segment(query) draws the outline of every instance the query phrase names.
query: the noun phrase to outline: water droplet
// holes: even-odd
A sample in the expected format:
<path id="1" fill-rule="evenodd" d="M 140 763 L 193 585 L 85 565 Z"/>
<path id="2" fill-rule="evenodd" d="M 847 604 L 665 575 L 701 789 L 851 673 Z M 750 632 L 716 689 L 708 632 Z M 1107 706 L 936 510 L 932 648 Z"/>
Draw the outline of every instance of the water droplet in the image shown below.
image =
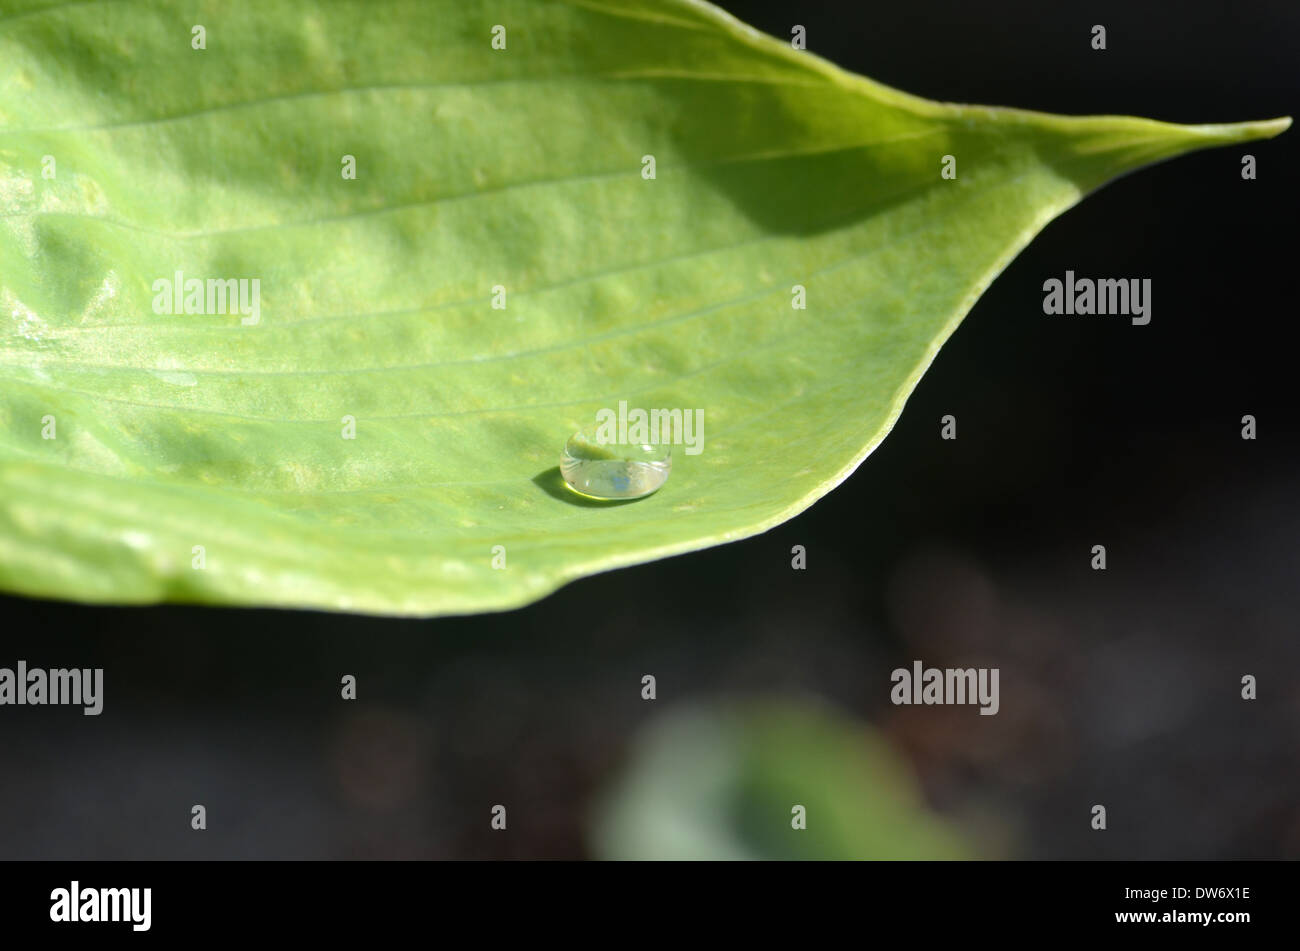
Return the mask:
<path id="1" fill-rule="evenodd" d="M 574 434 L 565 444 L 561 457 L 560 471 L 565 481 L 572 490 L 586 497 L 605 500 L 642 498 L 658 490 L 666 481 L 671 470 L 671 448 L 667 445 L 600 443 L 589 430 Z"/>

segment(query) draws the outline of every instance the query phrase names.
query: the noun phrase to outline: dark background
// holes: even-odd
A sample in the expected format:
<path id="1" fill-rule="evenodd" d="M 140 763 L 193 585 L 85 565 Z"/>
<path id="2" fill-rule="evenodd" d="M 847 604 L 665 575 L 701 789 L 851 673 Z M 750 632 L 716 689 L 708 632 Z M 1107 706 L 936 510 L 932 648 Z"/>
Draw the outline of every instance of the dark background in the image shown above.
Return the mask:
<path id="1" fill-rule="evenodd" d="M 954 823 L 1000 829 L 998 854 L 1038 858 L 1268 858 L 1300 856 L 1300 648 L 1297 637 L 1300 452 L 1292 339 L 1299 131 L 1273 141 L 1195 154 L 1114 182 L 1054 223 L 994 283 L 924 376 L 892 435 L 842 487 L 788 524 L 744 542 L 584 580 L 525 610 L 489 616 L 418 621 L 271 611 L 186 608 L 104 609 L 3 597 L 3 664 L 106 667 L 106 714 L 91 719 L 70 708 L 7 708 L 0 717 L 0 858 L 585 857 L 587 809 L 651 714 L 685 701 L 756 693 L 821 697 L 881 729 L 919 776 L 929 805 Z M 890 85 L 935 99 L 1203 123 L 1296 114 L 1300 6 L 1292 2 L 1062 4 L 912 0 L 904 4 L 724 2 L 739 17 L 781 38 L 803 23 L 811 50 Z M 1001 667 L 1002 713 L 981 719 L 970 708 L 889 706 L 889 671 L 918 657 L 933 665 Z M 1042 281 L 1069 268 L 1081 275 L 1152 278 L 1153 322 L 1042 316 Z M 491 833 L 485 811 L 492 802 L 510 803 L 510 832 Z M 1106 802 L 1110 829 L 1092 833 L 1087 810 Z M 210 830 L 190 831 L 189 805 L 206 804 Z M 360 700 L 339 701 L 339 677 L 358 676 Z M 641 674 L 658 676 L 657 704 L 639 700 Z M 1109 570 L 1089 570 L 1091 545 L 1107 545 Z M 959 440 L 940 441 L 938 419 L 957 416 Z M 1258 676 L 1259 700 L 1240 700 L 1240 677 Z M 1258 181 L 1240 179 L 1240 156 L 1257 155 Z M 1108 50 L 1089 49 L 1092 24 L 1107 26 Z M 791 545 L 807 546 L 808 570 L 790 570 Z M 1255 414 L 1260 438 L 1240 439 L 1240 417 Z"/>

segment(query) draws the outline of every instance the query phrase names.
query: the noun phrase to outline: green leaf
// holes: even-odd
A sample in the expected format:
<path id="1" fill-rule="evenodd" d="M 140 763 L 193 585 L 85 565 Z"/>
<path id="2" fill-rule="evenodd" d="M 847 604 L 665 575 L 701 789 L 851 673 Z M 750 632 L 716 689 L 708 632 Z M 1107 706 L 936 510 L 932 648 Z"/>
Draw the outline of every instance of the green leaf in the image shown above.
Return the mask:
<path id="1" fill-rule="evenodd" d="M 689 0 L 497 0 L 493 3 L 280 0 L 43 2 L 2 0 L 0 21 L 0 585 L 11 591 L 97 602 L 192 601 L 436 615 L 524 605 L 576 577 L 753 535 L 797 514 L 845 479 L 889 431 L 917 380 L 983 289 L 1040 228 L 1091 189 L 1126 170 L 1194 149 L 1275 135 L 1288 121 L 1185 127 L 1132 118 L 1071 118 L 922 101 L 845 72 Z M 703 409 L 703 452 L 675 454 L 673 475 L 657 494 L 630 505 L 583 505 L 561 485 L 555 467 L 565 438 L 621 399 L 634 407 Z M 191 279 L 258 279 L 260 319 L 154 313 L 155 283 L 178 272 Z M 940 179 L 942 156 L 956 157 L 958 179 Z M 792 309 L 793 284 L 807 288 L 807 310 Z M 356 180 L 342 178 L 343 155 L 356 157 Z M 491 308 L 495 285 L 507 289 L 505 310 Z M 205 27 L 206 49 L 192 49 L 193 26 Z M 642 178 L 643 156 L 655 156 L 656 178 Z M 355 418 L 356 439 L 342 439 L 343 417 Z M 506 49 L 492 48 L 495 25 L 505 26 Z"/>
<path id="2" fill-rule="evenodd" d="M 974 849 L 962 836 L 923 808 L 913 778 L 899 758 L 871 728 L 814 706 L 790 702 L 750 702 L 718 708 L 681 709 L 656 720 L 636 742 L 627 765 L 598 801 L 591 823 L 593 849 L 602 858 L 636 860 L 864 859 L 931 860 L 970 858 Z M 794 806 L 803 806 L 803 829 L 794 828 Z"/>

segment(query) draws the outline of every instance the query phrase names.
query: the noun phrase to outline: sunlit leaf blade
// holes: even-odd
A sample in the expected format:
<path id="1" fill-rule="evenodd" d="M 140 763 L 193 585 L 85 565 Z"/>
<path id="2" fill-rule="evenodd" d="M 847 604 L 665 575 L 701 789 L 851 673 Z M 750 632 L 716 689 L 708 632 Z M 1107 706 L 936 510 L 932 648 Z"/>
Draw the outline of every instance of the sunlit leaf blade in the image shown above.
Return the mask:
<path id="1" fill-rule="evenodd" d="M 940 105 L 889 90 L 752 31 L 706 4 L 684 0 L 497 0 L 493 3 L 251 0 L 180 4 L 134 0 L 46 4 L 0 1 L 0 587 L 22 593 L 100 602 L 192 601 L 438 615 L 527 604 L 573 578 L 755 534 L 795 515 L 842 481 L 885 436 L 934 354 L 995 275 L 1049 220 L 1115 174 L 1192 149 L 1275 135 L 1289 120 L 1186 128 L 1131 118 L 1072 119 L 1008 110 Z M 673 476 L 656 496 L 618 507 L 575 504 L 553 470 L 565 438 L 623 399 L 633 407 L 703 409 L 703 453 L 675 453 Z M 155 314 L 155 280 L 259 279 L 260 317 Z M 958 179 L 940 179 L 942 156 L 956 157 Z M 807 310 L 792 309 L 793 285 L 806 287 Z M 344 155 L 356 157 L 357 179 L 340 174 Z M 193 26 L 205 28 L 206 49 L 192 49 Z M 506 309 L 492 309 L 495 286 L 506 288 Z M 496 25 L 505 27 L 506 49 L 492 48 Z"/>

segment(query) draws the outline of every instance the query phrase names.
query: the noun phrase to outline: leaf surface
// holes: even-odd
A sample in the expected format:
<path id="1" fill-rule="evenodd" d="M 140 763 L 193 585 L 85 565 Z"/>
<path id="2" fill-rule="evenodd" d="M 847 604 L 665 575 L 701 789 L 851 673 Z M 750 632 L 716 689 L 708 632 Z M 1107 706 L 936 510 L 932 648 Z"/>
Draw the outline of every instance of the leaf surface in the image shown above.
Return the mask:
<path id="1" fill-rule="evenodd" d="M 576 577 L 746 537 L 793 517 L 841 482 L 887 434 L 920 375 L 989 282 L 1048 221 L 1114 175 L 1189 150 L 1274 135 L 1290 120 L 1187 128 L 1132 118 L 1075 118 L 927 102 L 878 85 L 755 32 L 706 4 L 684 0 L 532 0 L 322 3 L 291 0 L 4 2 L 0 2 L 0 586 L 15 592 L 96 602 L 186 602 L 294 606 L 427 616 L 524 605 Z M 631 408 L 704 410 L 702 453 L 674 452 L 674 474 L 657 494 L 629 505 L 583 505 L 563 487 L 555 467 L 565 438 L 623 399 Z M 159 280 L 259 280 L 258 316 L 156 313 Z M 956 158 L 958 178 L 940 178 L 943 155 Z M 806 288 L 806 310 L 792 307 L 794 285 Z M 356 180 L 343 178 L 344 155 L 356 158 Z M 193 26 L 204 27 L 206 49 L 192 48 Z"/>

